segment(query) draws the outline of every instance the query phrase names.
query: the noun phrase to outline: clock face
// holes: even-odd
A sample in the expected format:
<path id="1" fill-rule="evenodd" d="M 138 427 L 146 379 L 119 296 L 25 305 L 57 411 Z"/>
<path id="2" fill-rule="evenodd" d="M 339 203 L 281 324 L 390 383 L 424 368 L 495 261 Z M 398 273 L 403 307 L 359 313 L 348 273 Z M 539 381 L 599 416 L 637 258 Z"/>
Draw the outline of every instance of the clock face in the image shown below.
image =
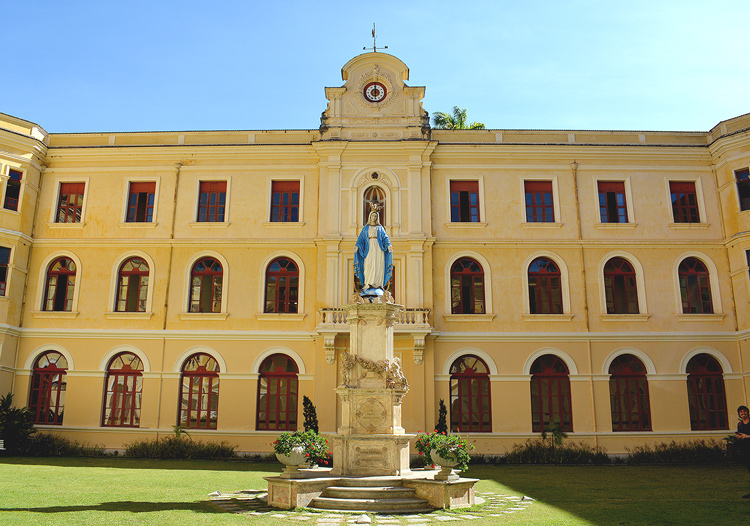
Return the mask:
<path id="1" fill-rule="evenodd" d="M 380 102 L 384 100 L 386 96 L 387 91 L 384 85 L 378 82 L 371 82 L 364 87 L 363 93 L 366 100 L 370 102 Z"/>

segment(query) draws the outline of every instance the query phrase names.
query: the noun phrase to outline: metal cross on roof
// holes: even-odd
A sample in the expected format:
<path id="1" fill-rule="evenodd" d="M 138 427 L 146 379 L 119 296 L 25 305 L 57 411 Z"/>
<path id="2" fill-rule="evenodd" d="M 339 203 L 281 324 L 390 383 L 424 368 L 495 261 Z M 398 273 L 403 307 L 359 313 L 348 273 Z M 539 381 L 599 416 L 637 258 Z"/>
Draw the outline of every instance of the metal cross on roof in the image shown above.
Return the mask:
<path id="1" fill-rule="evenodd" d="M 378 49 L 388 49 L 388 46 L 380 47 L 382 48 L 377 48 L 376 43 L 376 34 L 375 23 L 373 23 L 372 33 L 373 43 L 373 52 L 377 52 Z M 364 49 L 362 50 L 366 50 L 369 48 L 366 46 L 362 48 Z"/>

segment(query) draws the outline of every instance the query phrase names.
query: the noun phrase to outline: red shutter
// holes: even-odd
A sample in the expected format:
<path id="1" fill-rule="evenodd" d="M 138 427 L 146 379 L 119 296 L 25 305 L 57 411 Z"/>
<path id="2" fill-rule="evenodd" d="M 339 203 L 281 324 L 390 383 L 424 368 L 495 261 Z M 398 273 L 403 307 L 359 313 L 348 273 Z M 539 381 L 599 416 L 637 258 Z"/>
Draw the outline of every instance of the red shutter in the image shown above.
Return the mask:
<path id="1" fill-rule="evenodd" d="M 625 193 L 624 182 L 604 181 L 598 181 L 598 190 L 600 193 L 604 192 L 608 192 Z"/>
<path id="2" fill-rule="evenodd" d="M 552 181 L 525 181 L 524 184 L 526 192 L 533 192 L 552 193 Z"/>
<path id="3" fill-rule="evenodd" d="M 291 192 L 299 192 L 299 181 L 272 181 L 272 193 Z"/>
<path id="4" fill-rule="evenodd" d="M 200 181 L 200 193 L 221 192 L 226 192 L 226 181 Z"/>
<path id="5" fill-rule="evenodd" d="M 451 192 L 455 192 L 466 191 L 471 192 L 478 193 L 478 181 L 450 181 L 450 188 Z"/>
<path id="6" fill-rule="evenodd" d="M 154 182 L 131 182 L 130 185 L 129 191 L 131 194 L 136 193 L 147 193 L 151 194 L 155 193 L 155 189 L 156 183 Z"/>
<path id="7" fill-rule="evenodd" d="M 60 191 L 60 195 L 67 195 L 84 194 L 85 188 L 85 183 L 61 183 Z"/>
<path id="8" fill-rule="evenodd" d="M 670 193 L 680 193 L 695 194 L 695 182 L 670 182 Z"/>

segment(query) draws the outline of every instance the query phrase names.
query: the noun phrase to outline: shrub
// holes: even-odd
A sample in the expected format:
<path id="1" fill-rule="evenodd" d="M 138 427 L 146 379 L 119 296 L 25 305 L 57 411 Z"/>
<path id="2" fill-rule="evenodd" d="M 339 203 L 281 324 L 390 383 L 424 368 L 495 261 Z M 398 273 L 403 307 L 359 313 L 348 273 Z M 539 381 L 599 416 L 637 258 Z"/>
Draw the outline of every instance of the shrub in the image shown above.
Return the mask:
<path id="1" fill-rule="evenodd" d="M 171 459 L 222 459 L 235 458 L 237 446 L 223 441 L 219 443 L 211 441 L 202 442 L 184 439 L 176 436 L 162 438 L 141 440 L 126 444 L 124 455 L 129 457 Z"/>
<path id="2" fill-rule="evenodd" d="M 682 463 L 698 464 L 723 462 L 728 460 L 726 449 L 723 445 L 713 440 L 696 440 L 678 443 L 674 440 L 669 443 L 662 443 L 652 446 L 637 446 L 631 449 L 627 448 L 626 462 L 630 464 L 655 463 L 665 463 L 669 464 Z"/>
<path id="3" fill-rule="evenodd" d="M 453 435 L 435 430 L 432 434 L 420 434 L 417 436 L 416 447 L 420 455 L 424 455 L 427 463 L 432 465 L 436 462 L 431 456 L 431 451 L 436 450 L 437 455 L 445 459 L 452 459 L 458 462 L 456 468 L 464 471 L 468 469 L 468 464 L 470 460 L 469 450 L 475 448 L 458 435 Z"/>
<path id="4" fill-rule="evenodd" d="M 13 395 L 9 393 L 0 399 L 0 439 L 3 439 L 5 443 L 4 448 L 11 454 L 15 454 L 22 451 L 27 447 L 29 439 L 35 431 L 33 424 L 33 413 L 26 408 L 16 408 L 12 406 Z"/>
<path id="5" fill-rule="evenodd" d="M 581 443 L 577 444 L 572 442 L 561 445 L 557 445 L 552 441 L 533 439 L 521 444 L 515 444 L 509 452 L 504 455 L 503 462 L 511 464 L 609 464 L 610 459 L 605 450 L 598 446 L 596 447 Z"/>
<path id="6" fill-rule="evenodd" d="M 305 431 L 314 431 L 315 433 L 319 433 L 319 428 L 317 416 L 315 407 L 309 398 L 305 395 L 303 398 L 303 405 L 304 427 Z"/>
<path id="7" fill-rule="evenodd" d="M 443 399 L 439 399 L 439 410 L 438 421 L 435 427 L 435 431 L 439 433 L 448 433 L 447 420 L 447 409 Z"/>
<path id="8" fill-rule="evenodd" d="M 99 456 L 105 456 L 104 447 L 100 445 L 93 445 L 71 440 L 58 435 L 47 433 L 37 433 L 28 440 L 25 447 L 22 452 L 25 455 L 35 457 L 63 457 L 82 456 L 86 457 Z"/>
<path id="9" fill-rule="evenodd" d="M 303 447 L 307 456 L 311 462 L 327 466 L 331 459 L 331 455 L 328 451 L 327 440 L 321 435 L 314 431 L 310 430 L 306 431 L 284 432 L 272 443 L 275 453 L 285 455 L 289 455 L 294 447 Z"/>

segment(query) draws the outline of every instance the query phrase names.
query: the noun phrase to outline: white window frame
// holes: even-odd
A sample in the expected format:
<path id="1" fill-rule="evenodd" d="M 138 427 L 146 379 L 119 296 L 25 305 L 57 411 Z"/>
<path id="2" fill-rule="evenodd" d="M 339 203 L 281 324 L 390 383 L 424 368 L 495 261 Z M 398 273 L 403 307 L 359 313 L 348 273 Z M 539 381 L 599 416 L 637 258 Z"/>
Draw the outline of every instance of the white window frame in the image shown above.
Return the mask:
<path id="1" fill-rule="evenodd" d="M 6 301 L 10 299 L 10 290 L 13 272 L 15 269 L 14 261 L 16 254 L 16 246 L 8 246 L 4 244 L 0 244 L 0 248 L 6 248 L 10 250 L 9 258 L 7 266 L 5 286 L 5 294 L 0 297 L 0 301 Z"/>
<path id="2" fill-rule="evenodd" d="M 600 228 L 612 228 L 633 227 L 637 226 L 632 193 L 630 176 L 624 176 L 620 177 L 614 176 L 606 176 L 600 175 L 592 177 L 594 196 L 595 227 Z M 629 220 L 625 223 L 602 223 L 601 218 L 599 199 L 599 193 L 598 186 L 599 182 L 620 182 L 624 183 L 626 202 L 626 209 Z"/>
<path id="3" fill-rule="evenodd" d="M 562 227 L 562 223 L 559 194 L 558 179 L 557 175 L 549 176 L 538 175 L 540 176 L 524 176 L 521 181 L 521 185 L 520 190 L 522 207 L 521 208 L 521 221 L 522 227 L 543 228 Z M 553 204 L 553 209 L 555 217 L 555 222 L 527 222 L 526 217 L 525 182 L 552 182 Z"/>
<path id="4" fill-rule="evenodd" d="M 229 286 L 229 266 L 225 257 L 221 254 L 215 251 L 206 250 L 193 255 L 187 262 L 183 281 L 184 285 L 182 299 L 182 303 L 179 315 L 181 319 L 211 319 L 213 318 L 224 319 L 228 316 L 228 312 L 227 308 L 228 304 Z M 223 269 L 222 280 L 222 292 L 221 309 L 219 313 L 195 313 L 189 312 L 189 307 L 191 288 L 191 277 L 192 269 L 197 261 L 206 257 L 210 257 L 218 260 L 221 264 Z"/>
<path id="5" fill-rule="evenodd" d="M 150 318 L 153 314 L 153 300 L 155 273 L 155 267 L 153 259 L 146 253 L 141 251 L 130 251 L 121 255 L 114 263 L 111 273 L 108 308 L 105 314 L 107 318 Z M 146 306 L 145 312 L 122 312 L 116 311 L 116 307 L 120 268 L 126 260 L 136 257 L 145 260 L 149 267 Z"/>
<path id="6" fill-rule="evenodd" d="M 201 228 L 220 227 L 227 227 L 230 223 L 231 185 L 232 177 L 229 175 L 196 175 L 194 186 L 194 207 L 192 215 L 192 221 L 188 224 L 192 227 Z M 199 222 L 198 217 L 200 202 L 200 182 L 220 182 L 222 181 L 226 182 L 225 213 L 223 222 Z"/>
<path id="7" fill-rule="evenodd" d="M 521 295 L 524 303 L 524 315 L 532 319 L 537 317 L 552 318 L 571 314 L 569 279 L 569 274 L 567 266 L 563 258 L 554 252 L 546 251 L 537 251 L 529 256 L 524 262 L 523 267 L 523 290 Z M 563 310 L 563 314 L 530 314 L 529 288 L 529 268 L 531 263 L 535 260 L 541 257 L 548 258 L 558 265 L 560 270 Z M 569 315 L 566 319 L 572 319 Z"/>
<path id="8" fill-rule="evenodd" d="M 707 216 L 704 196 L 703 191 L 702 178 L 698 176 L 670 176 L 665 179 L 666 194 L 667 198 L 668 213 L 671 220 L 669 226 L 675 229 L 696 227 L 696 225 L 708 226 Z M 676 223 L 675 221 L 671 199 L 670 182 L 692 182 L 694 183 L 699 215 L 699 223 Z"/>
<path id="9" fill-rule="evenodd" d="M 256 318 L 260 320 L 281 320 L 300 321 L 306 316 L 305 307 L 305 267 L 302 258 L 298 255 L 290 251 L 283 250 L 274 252 L 265 258 L 260 268 L 259 285 L 258 290 L 259 292 L 258 297 Z M 266 272 L 271 262 L 280 257 L 285 257 L 294 261 L 298 268 L 298 309 L 297 313 L 264 313 L 265 304 L 266 280 Z"/>
<path id="10" fill-rule="evenodd" d="M 495 316 L 492 292 L 493 284 L 491 269 L 489 261 L 483 256 L 476 252 L 463 250 L 453 254 L 449 259 L 445 267 L 444 275 L 444 309 L 445 307 L 444 317 L 450 321 L 491 321 Z M 485 314 L 456 314 L 452 313 L 451 291 L 451 268 L 456 261 L 465 257 L 471 258 L 475 260 L 482 266 L 484 274 Z"/>
<path id="11" fill-rule="evenodd" d="M 55 179 L 55 189 L 54 196 L 50 212 L 48 227 L 53 228 L 83 228 L 86 223 L 87 205 L 89 197 L 91 191 L 90 186 L 90 178 L 86 177 L 64 176 Z M 60 223 L 56 222 L 57 214 L 57 210 L 59 205 L 60 193 L 62 183 L 84 183 L 85 187 L 81 213 L 81 221 L 77 223 Z"/>
<path id="12" fill-rule="evenodd" d="M 676 312 L 679 317 L 683 316 L 687 319 L 698 319 L 702 317 L 706 318 L 719 316 L 723 318 L 723 314 L 719 280 L 717 267 L 710 257 L 703 253 L 695 251 L 689 251 L 681 254 L 675 259 L 672 273 L 673 277 L 673 284 L 675 296 Z M 700 314 L 684 313 L 682 310 L 682 301 L 679 280 L 679 265 L 686 259 L 692 257 L 698 259 L 707 266 L 709 274 L 709 280 L 711 291 L 713 313 L 709 314 Z"/>
<path id="13" fill-rule="evenodd" d="M 287 227 L 299 227 L 304 226 L 304 176 L 296 175 L 275 175 L 268 178 L 267 186 L 267 199 L 266 197 L 267 206 L 265 212 L 264 226 L 272 228 Z M 273 182 L 277 182 L 299 181 L 299 198 L 298 221 L 294 222 L 274 222 L 270 221 L 272 208 Z"/>
<path id="14" fill-rule="evenodd" d="M 646 296 L 644 273 L 643 268 L 639 260 L 629 252 L 621 251 L 608 252 L 600 261 L 597 273 L 599 287 L 600 311 L 602 319 L 612 319 L 619 318 L 634 319 L 645 316 L 644 322 L 649 317 Z M 636 281 L 639 313 L 635 314 L 611 314 L 607 313 L 606 302 L 606 292 L 604 278 L 604 267 L 611 259 L 620 257 L 626 260 L 633 266 L 636 276 Z"/>
<path id="15" fill-rule="evenodd" d="M 26 185 L 28 170 L 17 166 L 5 165 L 4 169 L 0 171 L 0 183 L 2 186 L 2 192 L 0 196 L 0 209 L 8 213 L 16 214 L 20 214 Z M 4 207 L 6 194 L 8 183 L 10 180 L 10 170 L 18 171 L 22 173 L 20 184 L 18 203 L 18 209 L 14 211 Z"/>
<path id="16" fill-rule="evenodd" d="M 158 223 L 158 209 L 161 177 L 129 177 L 124 180 L 123 199 L 123 207 L 120 220 L 120 226 L 130 228 L 142 228 L 155 227 Z M 154 181 L 155 185 L 153 216 L 151 222 L 127 222 L 128 205 L 131 183 L 145 183 Z"/>
<path id="17" fill-rule="evenodd" d="M 57 251 L 47 256 L 42 262 L 40 268 L 35 305 L 39 309 L 33 312 L 34 317 L 65 318 L 76 317 L 79 313 L 79 299 L 83 274 L 83 267 L 80 259 L 77 255 L 70 251 Z M 58 259 L 63 257 L 71 259 L 76 264 L 76 282 L 74 288 L 74 292 L 70 311 L 48 311 L 44 310 L 44 296 L 46 288 L 48 272 L 51 263 Z"/>
<path id="18" fill-rule="evenodd" d="M 485 203 L 484 176 L 480 175 L 461 175 L 451 176 L 446 178 L 445 192 L 446 202 L 446 219 L 445 226 L 448 228 L 483 228 L 488 225 L 488 221 Z M 479 211 L 480 222 L 451 222 L 451 181 L 462 182 L 477 181 L 478 185 Z"/>

